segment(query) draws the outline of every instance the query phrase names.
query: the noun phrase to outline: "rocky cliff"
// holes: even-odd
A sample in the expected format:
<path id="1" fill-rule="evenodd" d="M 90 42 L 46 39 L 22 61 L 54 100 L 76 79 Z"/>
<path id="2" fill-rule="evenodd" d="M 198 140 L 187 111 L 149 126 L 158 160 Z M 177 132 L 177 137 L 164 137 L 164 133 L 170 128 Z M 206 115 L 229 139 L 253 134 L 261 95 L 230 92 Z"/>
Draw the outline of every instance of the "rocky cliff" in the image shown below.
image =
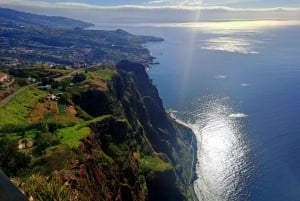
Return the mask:
<path id="1" fill-rule="evenodd" d="M 84 122 L 68 127 L 59 128 L 51 134 L 57 136 L 60 144 L 48 147 L 41 156 L 35 158 L 31 166 L 31 176 L 26 178 L 22 187 L 26 194 L 38 200 L 41 196 L 44 200 L 52 200 L 60 196 L 64 200 L 78 200 L 97 201 L 101 200 L 132 201 L 141 201 L 145 200 L 154 201 L 162 200 L 167 201 L 174 201 L 193 200 L 190 188 L 190 181 L 193 175 L 192 169 L 193 149 L 193 135 L 190 129 L 178 124 L 167 115 L 165 111 L 157 90 L 153 85 L 147 74 L 143 65 L 122 60 L 114 69 L 114 73 L 111 79 L 99 87 L 96 81 L 91 81 L 93 87 L 86 87 L 89 83 L 84 83 L 76 88 L 74 92 L 70 89 L 70 94 L 63 100 L 79 109 L 88 118 Z"/>

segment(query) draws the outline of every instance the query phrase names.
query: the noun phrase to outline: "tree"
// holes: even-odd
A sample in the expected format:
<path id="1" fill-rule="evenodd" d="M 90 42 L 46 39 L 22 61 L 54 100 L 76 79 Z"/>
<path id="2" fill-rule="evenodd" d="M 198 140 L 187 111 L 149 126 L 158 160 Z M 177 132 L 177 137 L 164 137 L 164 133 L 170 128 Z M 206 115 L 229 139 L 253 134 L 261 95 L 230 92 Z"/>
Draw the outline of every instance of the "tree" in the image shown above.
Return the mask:
<path id="1" fill-rule="evenodd" d="M 86 75 L 81 73 L 79 74 L 78 72 L 73 78 L 72 82 L 77 83 L 84 81 L 86 79 Z"/>
<path id="2" fill-rule="evenodd" d="M 17 146 L 17 142 L 15 141 L 9 140 L 9 139 L 5 137 L 0 139 L 0 169 L 1 169 L 9 176 L 15 176 L 20 174 L 28 165 L 30 161 L 30 157 L 25 154 L 18 151 Z"/>

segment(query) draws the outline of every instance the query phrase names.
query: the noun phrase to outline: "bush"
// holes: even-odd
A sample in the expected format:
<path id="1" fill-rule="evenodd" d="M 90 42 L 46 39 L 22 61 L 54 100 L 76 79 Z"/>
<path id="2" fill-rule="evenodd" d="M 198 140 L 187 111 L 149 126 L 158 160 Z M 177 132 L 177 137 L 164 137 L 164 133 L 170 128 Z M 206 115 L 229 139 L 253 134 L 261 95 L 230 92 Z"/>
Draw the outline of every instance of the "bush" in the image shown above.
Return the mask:
<path id="1" fill-rule="evenodd" d="M 30 84 L 30 83 L 27 78 L 18 78 L 16 79 L 20 86 L 24 86 Z"/>
<path id="2" fill-rule="evenodd" d="M 23 170 L 27 168 L 30 161 L 30 157 L 25 154 L 18 151 L 17 146 L 17 142 L 15 141 L 10 140 L 5 137 L 0 139 L 0 168 L 9 176 L 16 176 L 21 174 Z"/>
<path id="3" fill-rule="evenodd" d="M 57 174 L 54 174 L 49 178 L 39 175 L 31 175 L 25 183 L 24 187 L 23 188 L 25 192 L 28 196 L 33 196 L 34 200 L 41 201 L 46 201 L 50 200 L 57 201 L 73 201 L 77 200 L 78 194 L 75 190 L 73 190 L 70 186 L 65 184 L 62 182 Z"/>
<path id="4" fill-rule="evenodd" d="M 72 82 L 74 83 L 78 83 L 84 81 L 86 79 L 86 75 L 81 73 L 79 74 L 78 72 L 73 78 Z"/>
<path id="5" fill-rule="evenodd" d="M 44 154 L 45 151 L 48 147 L 57 145 L 58 143 L 59 145 L 59 139 L 57 137 L 50 133 L 45 133 L 43 134 L 39 134 L 35 137 L 35 141 L 34 144 L 36 147 L 34 149 L 33 153 L 36 155 L 40 155 Z"/>

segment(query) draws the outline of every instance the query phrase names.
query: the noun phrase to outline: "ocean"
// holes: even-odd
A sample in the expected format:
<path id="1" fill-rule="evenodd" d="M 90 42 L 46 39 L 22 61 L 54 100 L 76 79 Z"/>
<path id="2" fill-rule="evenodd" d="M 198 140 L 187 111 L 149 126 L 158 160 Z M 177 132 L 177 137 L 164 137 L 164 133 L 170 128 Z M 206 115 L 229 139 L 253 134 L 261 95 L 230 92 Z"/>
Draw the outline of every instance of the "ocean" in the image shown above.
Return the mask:
<path id="1" fill-rule="evenodd" d="M 152 66 L 148 73 L 158 89 L 166 109 L 173 113 L 176 117 L 190 125 L 196 135 L 198 143 L 196 174 L 197 178 L 194 183 L 194 188 L 199 201 L 293 201 L 300 200 L 300 38 L 300 21 L 281 21 L 261 20 L 259 21 L 239 21 L 207 22 L 176 24 L 149 24 L 120 27 L 132 33 L 163 37 L 165 42 L 146 44 L 159 64 Z"/>

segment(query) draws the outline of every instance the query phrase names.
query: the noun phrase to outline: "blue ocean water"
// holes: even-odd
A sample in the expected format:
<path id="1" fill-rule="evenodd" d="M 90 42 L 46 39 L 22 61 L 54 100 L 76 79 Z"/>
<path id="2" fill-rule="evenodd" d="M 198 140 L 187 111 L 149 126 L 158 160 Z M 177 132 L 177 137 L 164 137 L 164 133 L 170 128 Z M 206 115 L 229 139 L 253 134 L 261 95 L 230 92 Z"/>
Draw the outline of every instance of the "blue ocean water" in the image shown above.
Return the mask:
<path id="1" fill-rule="evenodd" d="M 252 22 L 227 22 L 201 23 L 189 25 L 184 24 L 131 27 L 125 27 L 126 30 L 139 34 L 160 36 L 164 38 L 165 42 L 148 44 L 150 50 L 160 64 L 152 66 L 149 74 L 160 93 L 166 108 L 172 110 L 174 115 L 190 124 L 196 134 L 198 142 L 198 150 L 197 177 L 194 186 L 198 199 L 205 201 L 238 201 L 242 200 L 265 201 L 293 201 L 300 200 L 300 37 L 300 26 L 299 22 L 250 21 Z"/>

